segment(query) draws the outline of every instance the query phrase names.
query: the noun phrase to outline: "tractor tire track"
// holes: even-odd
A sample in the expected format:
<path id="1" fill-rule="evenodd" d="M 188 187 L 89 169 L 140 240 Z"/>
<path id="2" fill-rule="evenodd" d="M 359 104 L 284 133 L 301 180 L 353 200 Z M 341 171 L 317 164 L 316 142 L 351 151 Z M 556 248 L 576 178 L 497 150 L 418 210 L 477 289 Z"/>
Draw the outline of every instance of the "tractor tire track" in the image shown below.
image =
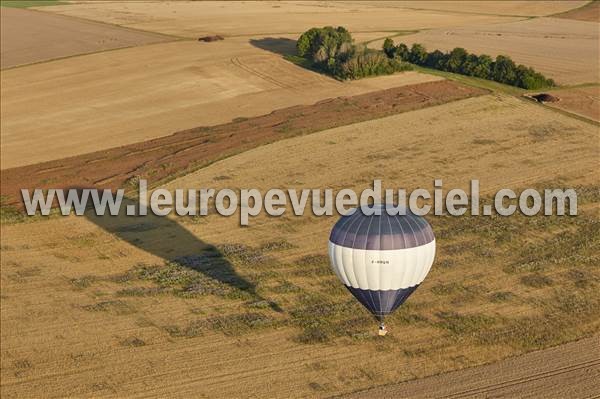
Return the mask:
<path id="1" fill-rule="evenodd" d="M 245 64 L 237 57 L 232 57 L 231 60 L 232 65 L 239 68 L 268 82 L 275 85 L 280 88 L 286 89 L 297 90 L 295 87 L 280 81 L 265 73 L 256 70 L 250 67 Z"/>
<path id="2" fill-rule="evenodd" d="M 451 399 L 466 398 L 508 397 L 506 398 L 540 397 L 557 398 L 561 397 L 578 398 L 600 397 L 600 336 L 596 335 L 591 337 L 559 346 L 518 356 L 487 365 L 465 369 L 393 385 L 385 386 L 355 393 L 347 397 L 351 398 L 390 397 L 431 397 Z"/>

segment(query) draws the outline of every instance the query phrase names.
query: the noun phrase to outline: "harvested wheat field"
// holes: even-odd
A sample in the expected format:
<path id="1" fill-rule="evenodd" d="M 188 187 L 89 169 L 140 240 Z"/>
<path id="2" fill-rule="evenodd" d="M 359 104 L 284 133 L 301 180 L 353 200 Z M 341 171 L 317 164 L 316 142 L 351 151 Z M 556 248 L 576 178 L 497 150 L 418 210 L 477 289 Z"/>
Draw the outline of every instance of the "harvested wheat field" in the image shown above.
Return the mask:
<path id="1" fill-rule="evenodd" d="M 103 397 L 308 398 L 345 397 L 592 397 L 598 394 L 600 311 L 599 131 L 598 126 L 599 31 L 588 15 L 598 6 L 584 1 L 373 1 L 230 1 L 77 1 L 17 11 L 4 6 L 27 7 L 28 1 L 2 2 L 1 144 L 0 225 L 0 397 L 5 398 Z M 146 202 L 136 193 L 145 178 L 151 189 L 257 189 L 264 195 L 271 189 L 367 189 L 379 178 L 384 188 L 434 190 L 434 180 L 442 180 L 444 194 L 455 188 L 469 191 L 472 178 L 480 181 L 481 205 L 491 205 L 498 189 L 575 189 L 577 196 L 577 216 L 498 216 L 434 216 L 432 212 L 418 222 L 431 230 L 404 230 L 398 219 L 404 261 L 387 261 L 405 276 L 412 263 L 434 263 L 426 279 L 389 289 L 358 288 L 373 301 L 420 288 L 394 313 L 367 311 L 338 279 L 337 260 L 330 261 L 333 227 L 340 215 L 294 215 L 288 196 L 283 216 L 255 215 L 242 227 L 239 206 L 231 217 L 220 216 L 209 200 L 208 215 L 126 216 Z M 127 197 L 116 215 L 99 216 L 89 207 L 71 215 L 26 216 L 20 190 L 73 188 L 125 188 Z M 506 63 L 475 62 L 464 56 L 434 64 L 426 53 L 388 46 L 377 52 L 386 36 L 405 43 L 422 42 L 431 50 L 464 47 L 469 53 L 505 54 L 546 76 Z M 547 93 L 558 102 L 540 104 L 524 96 Z M 352 263 L 371 252 L 352 244 Z M 370 271 L 386 268 L 385 258 L 372 258 Z M 357 240 L 370 240 L 371 222 Z M 379 252 L 386 252 L 379 223 Z M 387 330 L 373 316 L 385 315 Z"/>
<path id="2" fill-rule="evenodd" d="M 344 83 L 294 65 L 284 60 L 280 55 L 261 49 L 244 39 L 207 43 L 185 41 L 125 49 L 56 61 L 51 64 L 40 64 L 4 71 L 1 77 L 1 107 L 2 169 L 48 161 L 134 143 L 171 134 L 181 130 L 230 122 L 232 119 L 266 114 L 276 109 L 315 102 L 345 95 L 354 95 L 382 89 L 436 80 L 440 78 L 413 72 Z"/>
<path id="3" fill-rule="evenodd" d="M 599 50 L 600 30 L 597 23 L 555 18 L 537 18 L 522 21 L 480 26 L 465 26 L 458 28 L 426 30 L 415 34 L 400 37 L 396 40 L 409 44 L 418 43 L 424 44 L 430 50 L 438 49 L 448 51 L 456 47 L 462 47 L 473 53 L 479 54 L 484 53 L 494 57 L 499 54 L 508 55 L 516 62 L 533 67 L 561 84 L 569 85 L 587 83 L 595 83 L 600 81 L 600 73 L 598 61 L 600 54 Z M 380 48 L 382 41 L 375 41 L 369 45 Z"/>
<path id="4" fill-rule="evenodd" d="M 181 175 L 228 156 L 268 143 L 329 128 L 414 110 L 483 94 L 487 91 L 442 80 L 373 92 L 351 97 L 341 97 L 306 106 L 297 106 L 274 111 L 270 114 L 252 118 L 240 118 L 229 123 L 210 127 L 201 127 L 179 132 L 166 137 L 78 156 L 3 170 L 1 194 L 6 205 L 22 206 L 20 192 L 22 188 L 50 188 L 91 187 L 116 189 L 122 187 L 132 189 L 131 184 L 140 176 L 151 176 L 158 182 Z"/>
<path id="5" fill-rule="evenodd" d="M 394 32 L 403 30 L 486 24 L 523 19 L 523 16 L 502 15 L 502 9 L 519 14 L 519 3 L 509 7 L 492 3 L 480 7 L 481 13 L 457 13 L 447 10 L 443 11 L 422 9 L 410 9 L 411 3 L 404 6 L 402 2 L 390 2 L 375 4 L 368 2 L 304 2 L 300 1 L 278 2 L 247 2 L 233 1 L 223 2 L 209 1 L 203 2 L 201 7 L 194 1 L 168 2 L 155 1 L 145 2 L 98 2 L 92 1 L 60 6 L 43 7 L 45 11 L 86 18 L 154 32 L 191 38 L 213 34 L 219 34 L 228 37 L 236 36 L 253 37 L 293 34 L 297 35 L 313 26 L 343 25 L 353 32 Z M 566 11 L 586 2 L 557 2 L 545 10 Z M 536 15 L 543 11 L 544 5 L 526 6 L 524 12 L 528 15 Z M 485 12 L 488 6 L 491 12 Z"/>
<path id="6" fill-rule="evenodd" d="M 143 32 L 95 22 L 28 10 L 1 7 L 1 40 L 0 65 L 2 69 L 15 66 L 82 54 L 118 48 L 135 46 L 174 40 L 170 37 L 149 32 Z"/>
<path id="7" fill-rule="evenodd" d="M 587 4 L 590 0 L 576 1 L 533 1 L 513 0 L 509 1 L 497 0 L 476 0 L 442 1 L 436 0 L 420 1 L 409 0 L 405 1 L 372 1 L 352 2 L 357 3 L 368 4 L 372 7 L 376 7 L 387 6 L 401 9 L 414 10 L 424 10 L 449 13 L 452 14 L 472 14 L 506 16 L 535 17 L 552 15 L 552 14 L 571 11 Z"/>
<path id="8" fill-rule="evenodd" d="M 598 238 L 595 184 L 598 148 L 588 144 L 598 139 L 597 127 L 514 97 L 493 94 L 461 100 L 264 145 L 216 163 L 172 182 L 167 188 L 367 187 L 374 178 L 382 178 L 388 187 L 428 187 L 435 176 L 451 187 L 467 187 L 469 178 L 479 178 L 485 195 L 502 186 L 515 188 L 543 184 L 578 187 L 580 216 L 564 220 L 556 217 L 526 218 L 431 218 L 438 237 L 439 255 L 428 279 L 407 305 L 389 319 L 391 334 L 384 340 L 376 340 L 371 319 L 337 282 L 322 248 L 334 218 L 300 217 L 255 217 L 247 228 L 240 228 L 237 220 L 213 214 L 205 217 L 139 218 L 67 217 L 2 226 L 2 396 L 161 396 L 221 396 L 326 397 L 473 366 L 584 337 L 598 331 Z M 427 162 L 427 171 L 414 168 Z M 218 268 L 203 268 L 207 261 Z M 199 283 L 187 287 L 189 278 Z"/>

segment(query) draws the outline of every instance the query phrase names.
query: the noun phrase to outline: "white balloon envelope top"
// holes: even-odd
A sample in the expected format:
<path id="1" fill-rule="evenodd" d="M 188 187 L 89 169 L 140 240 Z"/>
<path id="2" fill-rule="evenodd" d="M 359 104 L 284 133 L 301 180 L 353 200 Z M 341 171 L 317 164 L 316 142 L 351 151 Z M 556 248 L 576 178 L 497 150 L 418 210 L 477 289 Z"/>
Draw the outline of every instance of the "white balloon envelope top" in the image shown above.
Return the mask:
<path id="1" fill-rule="evenodd" d="M 349 291 L 377 318 L 381 320 L 400 306 L 415 290 L 424 279 L 432 266 L 435 255 L 435 240 L 431 226 L 424 218 L 406 211 L 406 215 L 389 215 L 383 203 L 355 209 L 355 211 L 341 217 L 332 229 L 329 240 L 329 254 L 333 270 Z M 376 207 L 380 210 L 379 214 L 372 214 Z"/>

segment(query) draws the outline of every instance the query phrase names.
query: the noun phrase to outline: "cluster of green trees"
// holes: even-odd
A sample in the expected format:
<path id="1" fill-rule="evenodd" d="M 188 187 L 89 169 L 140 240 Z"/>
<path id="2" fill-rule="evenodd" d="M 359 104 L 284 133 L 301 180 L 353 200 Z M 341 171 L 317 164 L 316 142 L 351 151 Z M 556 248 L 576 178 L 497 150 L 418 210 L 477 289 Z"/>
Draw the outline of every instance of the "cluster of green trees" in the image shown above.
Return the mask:
<path id="1" fill-rule="evenodd" d="M 501 55 L 497 56 L 495 60 L 488 55 L 469 54 L 464 48 L 456 48 L 447 53 L 436 50 L 429 53 L 422 44 L 413 44 L 411 48 L 402 43 L 395 45 L 392 39 L 388 38 L 383 42 L 383 51 L 388 58 L 397 59 L 414 64 L 436 69 L 490 80 L 531 90 L 555 86 L 555 82 L 529 67 L 522 65 L 516 65 L 510 57 Z"/>
<path id="2" fill-rule="evenodd" d="M 411 69 L 411 64 L 423 66 L 436 69 L 490 80 L 531 90 L 554 86 L 555 82 L 529 67 L 515 64 L 509 56 L 498 55 L 495 60 L 486 54 L 478 55 L 468 53 L 464 48 L 456 48 L 450 52 L 435 50 L 429 53 L 422 44 L 413 44 L 410 48 L 402 43 L 395 45 L 392 39 L 388 38 L 383 42 L 383 52 L 354 44 L 351 34 L 343 27 L 312 28 L 302 34 L 297 41 L 297 50 L 299 55 L 309 61 L 312 66 L 339 79 L 357 79 L 369 76 L 384 75 Z"/>
<path id="3" fill-rule="evenodd" d="M 369 76 L 385 75 L 400 71 L 411 69 L 410 64 L 400 58 L 392 57 L 387 57 L 380 51 L 368 49 L 364 46 L 358 46 L 354 44 L 350 33 L 343 27 L 312 28 L 302 34 L 299 38 L 296 45 L 298 54 L 311 62 L 312 66 L 339 79 L 357 79 Z"/>

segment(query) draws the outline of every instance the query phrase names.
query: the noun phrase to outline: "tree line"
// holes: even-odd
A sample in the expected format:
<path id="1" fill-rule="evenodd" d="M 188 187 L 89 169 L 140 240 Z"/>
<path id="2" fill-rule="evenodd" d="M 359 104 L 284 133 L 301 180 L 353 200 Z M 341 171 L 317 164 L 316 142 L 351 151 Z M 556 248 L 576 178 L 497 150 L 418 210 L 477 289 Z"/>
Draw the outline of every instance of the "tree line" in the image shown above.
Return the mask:
<path id="1" fill-rule="evenodd" d="M 508 56 L 500 55 L 493 59 L 488 55 L 473 55 L 463 48 L 456 48 L 449 52 L 443 52 L 439 50 L 428 52 L 423 45 L 416 43 L 409 47 L 402 43 L 395 45 L 391 38 L 385 38 L 382 50 L 369 49 L 363 45 L 355 45 L 350 33 L 343 27 L 326 26 L 322 28 L 311 28 L 300 36 L 296 44 L 298 55 L 309 61 L 312 67 L 339 79 L 358 79 L 370 76 L 385 75 L 412 69 L 412 64 L 440 70 L 494 81 L 531 90 L 555 86 L 555 82 L 529 67 L 517 64 Z"/>
<path id="2" fill-rule="evenodd" d="M 386 38 L 383 44 L 383 52 L 390 59 L 397 59 L 414 64 L 440 70 L 494 81 L 531 90 L 555 86 L 555 82 L 529 67 L 518 65 L 508 56 L 502 55 L 497 56 L 495 60 L 487 54 L 478 55 L 469 53 L 463 48 L 455 48 L 449 52 L 442 52 L 438 49 L 428 53 L 423 45 L 416 43 L 410 48 L 402 43 L 395 45 L 392 39 Z"/>

